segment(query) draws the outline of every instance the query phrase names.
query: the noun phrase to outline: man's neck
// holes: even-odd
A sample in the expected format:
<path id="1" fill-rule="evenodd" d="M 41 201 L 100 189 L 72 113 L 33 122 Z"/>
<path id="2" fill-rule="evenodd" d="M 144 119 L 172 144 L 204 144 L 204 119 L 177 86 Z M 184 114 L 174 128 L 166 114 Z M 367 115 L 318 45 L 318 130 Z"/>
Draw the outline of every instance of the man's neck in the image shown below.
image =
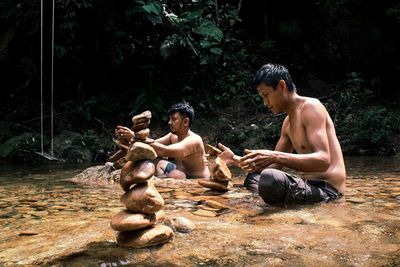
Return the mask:
<path id="1" fill-rule="evenodd" d="M 290 94 L 287 99 L 286 107 L 285 111 L 284 111 L 287 115 L 292 116 L 296 114 L 299 108 L 303 105 L 304 101 L 303 97 L 299 96 L 296 92 L 294 92 Z"/>
<path id="2" fill-rule="evenodd" d="M 184 139 L 189 135 L 190 129 L 186 129 L 188 130 L 183 130 L 177 133 L 176 134 L 178 138 L 178 141 L 182 141 Z"/>

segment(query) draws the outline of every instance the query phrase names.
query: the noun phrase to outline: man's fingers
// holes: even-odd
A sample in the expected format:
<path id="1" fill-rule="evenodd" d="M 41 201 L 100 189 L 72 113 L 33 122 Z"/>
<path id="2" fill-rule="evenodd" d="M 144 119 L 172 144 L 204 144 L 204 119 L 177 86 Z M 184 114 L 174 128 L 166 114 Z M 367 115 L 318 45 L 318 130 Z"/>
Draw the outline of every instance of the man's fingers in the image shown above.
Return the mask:
<path id="1" fill-rule="evenodd" d="M 220 143 L 218 143 L 219 148 L 220 148 L 224 151 L 228 149 L 227 147 Z"/>

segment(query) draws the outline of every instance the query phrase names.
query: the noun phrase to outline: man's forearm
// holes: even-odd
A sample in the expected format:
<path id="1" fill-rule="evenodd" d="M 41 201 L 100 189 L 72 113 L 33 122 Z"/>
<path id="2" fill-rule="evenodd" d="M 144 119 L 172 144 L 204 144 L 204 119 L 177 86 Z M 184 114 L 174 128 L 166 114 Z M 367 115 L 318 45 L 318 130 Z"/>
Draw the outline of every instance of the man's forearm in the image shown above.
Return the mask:
<path id="1" fill-rule="evenodd" d="M 298 171 L 311 172 L 323 172 L 327 170 L 329 166 L 330 162 L 330 157 L 325 153 L 321 152 L 317 152 L 308 154 L 296 154 L 288 153 L 277 151 L 275 151 L 274 156 L 275 159 L 273 165 L 277 166 L 282 168 L 284 166 Z"/>

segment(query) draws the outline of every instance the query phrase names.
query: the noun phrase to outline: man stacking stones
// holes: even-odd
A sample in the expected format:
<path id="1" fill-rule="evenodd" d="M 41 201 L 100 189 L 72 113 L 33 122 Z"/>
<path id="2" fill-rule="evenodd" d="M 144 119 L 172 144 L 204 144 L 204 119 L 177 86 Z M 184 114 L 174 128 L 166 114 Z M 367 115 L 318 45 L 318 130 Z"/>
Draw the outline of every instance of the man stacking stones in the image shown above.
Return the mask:
<path id="1" fill-rule="evenodd" d="M 117 169 L 121 169 L 126 163 L 126 155 L 130 145 L 136 141 L 140 141 L 146 143 L 151 143 L 155 141 L 149 138 L 150 130 L 148 127 L 150 123 L 152 115 L 151 111 L 145 111 L 142 113 L 137 115 L 132 118 L 133 125 L 131 129 L 121 126 L 117 126 L 115 133 L 116 140 L 115 142 L 118 149 L 110 158 L 110 162 L 107 162 L 106 165 L 111 171 Z"/>
<path id="2" fill-rule="evenodd" d="M 222 151 L 217 148 L 207 144 L 205 147 L 205 149 L 208 155 L 210 164 L 210 168 L 211 178 L 203 179 L 198 180 L 198 183 L 202 186 L 215 190 L 220 191 L 229 191 L 229 182 L 232 177 L 232 175 L 229 169 L 223 160 L 218 156 Z"/>
<path id="3" fill-rule="evenodd" d="M 158 192 L 150 179 L 154 176 L 155 170 L 155 165 L 150 161 L 155 159 L 157 155 L 153 148 L 144 142 L 151 142 L 148 136 L 150 131 L 147 127 L 150 123 L 151 113 L 147 111 L 133 118 L 134 125 L 131 129 L 136 130 L 134 137 L 130 141 L 131 145 L 128 149 L 125 157 L 126 161 L 121 171 L 120 184 L 125 193 L 121 197 L 121 202 L 125 205 L 126 209 L 113 216 L 111 220 L 111 226 L 114 230 L 119 231 L 117 238 L 117 243 L 123 247 L 141 248 L 165 243 L 173 238 L 173 232 L 171 228 L 160 224 L 165 220 L 164 207 L 164 201 L 162 197 Z M 117 128 L 117 133 L 123 136 L 124 132 Z M 143 121 L 143 117 L 149 118 Z"/>

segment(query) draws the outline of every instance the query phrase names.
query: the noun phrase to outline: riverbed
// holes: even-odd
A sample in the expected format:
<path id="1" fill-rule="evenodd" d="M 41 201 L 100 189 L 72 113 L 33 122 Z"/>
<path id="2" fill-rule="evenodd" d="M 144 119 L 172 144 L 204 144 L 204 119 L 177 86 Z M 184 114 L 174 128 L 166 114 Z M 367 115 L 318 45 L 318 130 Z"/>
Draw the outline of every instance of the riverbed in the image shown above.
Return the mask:
<path id="1" fill-rule="evenodd" d="M 109 227 L 111 217 L 125 207 L 118 201 L 123 192 L 117 184 L 100 185 L 73 183 L 69 180 L 88 166 L 1 166 L 0 172 L 0 265 L 11 266 L 19 265 L 126 266 L 283 266 L 400 266 L 400 158 L 365 158 L 345 158 L 348 174 L 346 196 L 339 201 L 325 204 L 279 208 L 268 206 L 257 196 L 242 188 L 244 174 L 236 171 L 230 192 L 220 193 L 199 186 L 195 180 L 178 181 L 156 179 L 156 187 L 165 200 L 165 211 L 168 218 L 183 216 L 195 223 L 197 229 L 190 233 L 176 233 L 172 241 L 164 245 L 141 249 L 128 249 L 119 247 L 116 243 L 116 232 Z"/>

